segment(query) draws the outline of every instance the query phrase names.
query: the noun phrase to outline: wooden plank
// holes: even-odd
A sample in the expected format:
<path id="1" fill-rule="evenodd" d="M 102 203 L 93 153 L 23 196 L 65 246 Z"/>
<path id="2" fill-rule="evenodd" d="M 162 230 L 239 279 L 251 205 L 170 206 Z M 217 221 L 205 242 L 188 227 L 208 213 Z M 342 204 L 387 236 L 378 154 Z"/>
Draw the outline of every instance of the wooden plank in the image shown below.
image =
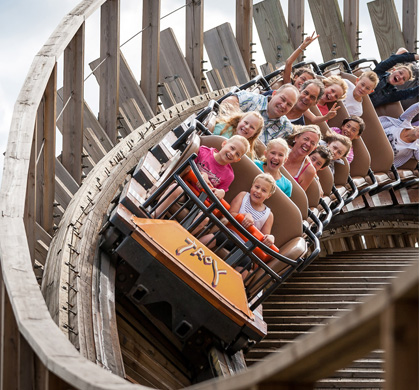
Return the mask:
<path id="1" fill-rule="evenodd" d="M 292 45 L 295 49 L 302 43 L 304 36 L 304 0 L 288 0 L 288 28 Z M 303 53 L 298 57 L 298 61 L 302 61 L 305 57 Z"/>
<path id="2" fill-rule="evenodd" d="M 140 108 L 137 103 L 137 101 L 133 98 L 129 98 L 124 101 L 121 105 L 121 107 L 124 111 L 127 116 L 128 121 L 130 126 L 126 129 L 128 130 L 132 129 L 128 132 L 131 132 L 139 127 L 144 123 L 146 122 L 146 119 L 142 113 Z"/>
<path id="3" fill-rule="evenodd" d="M 33 135 L 32 144 L 32 150 L 30 159 L 29 163 L 28 176 L 26 191 L 27 191 L 26 196 L 25 207 L 24 220 L 26 232 L 27 241 L 29 248 L 30 255 L 32 263 L 34 265 L 35 257 L 35 237 L 36 209 L 36 187 L 37 183 L 36 170 L 36 156 L 37 148 L 35 147 L 38 131 L 36 129 Z"/>
<path id="4" fill-rule="evenodd" d="M 203 89 L 203 79 L 202 81 L 203 73 L 203 37 L 204 15 L 204 4 L 200 1 L 192 1 L 186 0 L 186 47 L 185 52 L 186 61 L 197 86 L 201 92 Z"/>
<path id="5" fill-rule="evenodd" d="M 164 107 L 168 108 L 176 104 L 176 102 L 171 90 L 169 87 L 168 83 L 160 83 L 159 86 L 159 95 Z"/>
<path id="6" fill-rule="evenodd" d="M 143 3 L 142 41 L 141 58 L 141 77 L 140 86 L 153 112 L 157 112 L 158 103 L 157 94 L 157 85 L 159 81 L 160 57 L 160 8 L 161 0 L 145 0 Z"/>
<path id="7" fill-rule="evenodd" d="M 344 0 L 343 7 L 343 11 L 344 25 L 348 42 L 349 42 L 351 52 L 354 60 L 359 59 L 359 32 L 359 0 Z"/>
<path id="8" fill-rule="evenodd" d="M 275 69 L 272 64 L 268 62 L 269 63 L 267 63 L 260 65 L 260 68 L 263 76 L 264 76 L 274 71 Z"/>
<path id="9" fill-rule="evenodd" d="M 205 32 L 204 33 L 204 43 L 213 69 L 221 70 L 224 67 L 229 65 L 233 67 L 240 83 L 244 83 L 249 81 L 249 76 L 231 27 L 230 23 L 225 23 Z"/>
<path id="10" fill-rule="evenodd" d="M 252 30 L 252 0 L 236 0 L 236 38 L 241 55 L 249 76 L 250 76 L 251 68 L 252 63 L 251 62 L 252 55 L 251 54 Z"/>
<path id="11" fill-rule="evenodd" d="M 118 129 L 119 135 L 120 137 L 124 137 L 131 133 L 133 129 L 130 123 L 127 115 L 124 109 L 125 108 L 120 107 L 119 112 L 118 123 L 119 121 Z"/>
<path id="12" fill-rule="evenodd" d="M 105 62 L 99 67 L 100 80 L 99 84 L 100 88 L 99 101 L 99 121 L 104 129 L 110 140 L 115 144 L 117 137 L 117 118 L 119 106 L 119 94 L 120 40 L 119 34 L 120 28 L 120 4 L 119 0 L 108 0 L 101 8 L 101 26 L 100 49 L 100 55 L 101 61 L 106 58 Z"/>
<path id="13" fill-rule="evenodd" d="M 320 35 L 318 39 L 322 54 L 325 62 L 335 58 L 344 57 L 349 61 L 353 61 L 353 56 L 347 38 L 339 7 L 337 0 L 309 0 L 309 4 L 313 21 L 315 25 L 316 32 Z"/>
<path id="14" fill-rule="evenodd" d="M 411 52 L 415 52 L 418 50 L 417 31 L 418 4 L 418 0 L 403 0 L 402 24 L 403 30 L 404 46 L 407 50 Z"/>
<path id="15" fill-rule="evenodd" d="M 172 29 L 173 28 L 168 28 L 160 32 L 161 36 L 160 47 L 159 79 L 160 82 L 168 82 L 168 80 L 181 78 L 188 92 L 187 96 L 176 102 L 181 102 L 191 96 L 197 96 L 199 93 L 199 89 L 196 83 L 189 67 L 185 59 Z"/>
<path id="16" fill-rule="evenodd" d="M 182 78 L 171 78 L 173 79 L 168 79 L 166 84 L 169 88 L 176 103 L 179 103 L 189 98 L 190 98 L 190 96 L 184 83 Z M 166 107 L 164 108 L 168 108 L 170 107 Z"/>
<path id="17" fill-rule="evenodd" d="M 224 66 L 220 71 L 220 76 L 222 77 L 223 83 L 226 87 L 228 87 L 235 86 L 239 84 L 239 81 L 232 66 Z"/>
<path id="18" fill-rule="evenodd" d="M 221 77 L 220 72 L 216 69 L 214 69 L 206 73 L 208 79 L 212 88 L 214 91 L 217 90 L 224 88 L 225 88 L 224 83 Z"/>
<path id="19" fill-rule="evenodd" d="M 384 312 L 382 318 L 382 330 L 381 335 L 382 347 L 385 351 L 384 367 L 385 373 L 385 381 L 384 390 L 411 388 L 413 384 L 418 382 L 418 372 L 419 360 L 418 356 L 419 330 L 418 313 L 419 315 L 418 300 L 414 299 L 398 301 Z"/>
<path id="20" fill-rule="evenodd" d="M 65 108 L 63 112 L 63 144 L 62 161 L 63 165 L 79 185 L 81 183 L 82 167 L 83 131 L 84 75 L 84 46 L 85 32 L 84 23 L 82 25 L 64 52 L 64 73 L 63 100 L 65 103 Z"/>
<path id="21" fill-rule="evenodd" d="M 394 1 L 390 0 L 376 0 L 367 3 L 370 16 L 375 35 L 376 41 L 382 61 L 387 58 L 399 48 L 404 46 L 404 41 L 398 16 L 395 6 Z"/>
<path id="22" fill-rule="evenodd" d="M 289 34 L 289 29 L 286 22 L 280 2 L 277 0 L 265 0 L 254 5 L 254 9 L 253 16 L 266 60 L 274 66 L 277 67 L 284 63 L 294 50 L 292 44 Z"/>

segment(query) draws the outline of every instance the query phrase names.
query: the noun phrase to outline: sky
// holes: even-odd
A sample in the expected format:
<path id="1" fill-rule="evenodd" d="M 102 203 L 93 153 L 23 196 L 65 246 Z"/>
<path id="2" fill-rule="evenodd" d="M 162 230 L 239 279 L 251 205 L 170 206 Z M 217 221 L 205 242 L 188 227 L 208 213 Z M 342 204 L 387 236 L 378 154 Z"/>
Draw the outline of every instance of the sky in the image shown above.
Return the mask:
<path id="1" fill-rule="evenodd" d="M 8 134 L 10 127 L 14 105 L 34 57 L 66 14 L 72 10 L 80 1 L 76 0 L 0 0 L 2 8 L 0 16 L 0 173 L 1 180 L 3 168 L 3 154 L 6 150 Z M 206 0 L 204 12 L 205 17 L 204 31 L 226 22 L 230 22 L 235 32 L 235 0 Z M 125 42 L 141 30 L 141 0 L 121 0 L 121 43 Z M 359 29 L 363 31 L 361 45 L 362 56 L 379 58 L 371 26 L 368 19 L 367 0 L 360 0 L 360 25 Z M 99 57 L 99 13 L 95 13 L 86 23 L 86 36 L 90 38 L 86 44 L 85 67 L 85 78 L 90 72 L 87 63 Z M 182 49 L 185 38 L 185 10 L 181 9 L 161 20 L 161 30 L 172 26 Z M 141 37 L 137 36 L 123 46 L 122 51 L 137 78 L 140 74 L 140 59 Z M 98 88 L 94 77 L 89 77 L 85 84 L 85 91 L 89 105 L 97 99 Z M 161 0 L 161 16 L 166 15 L 185 4 L 185 0 Z M 306 52 L 307 60 L 321 61 L 318 43 L 312 43 Z M 254 41 L 258 43 L 254 48 L 257 52 L 254 57 L 258 66 L 265 62 L 256 32 L 254 27 Z M 306 1 L 305 33 L 311 33 L 314 29 Z M 287 0 L 280 0 L 287 21 Z M 401 17 L 401 0 L 395 0 L 396 7 Z M 59 75 L 58 80 L 59 87 L 62 82 Z M 343 0 L 338 0 L 341 8 Z M 260 1 L 254 0 L 254 4 Z"/>

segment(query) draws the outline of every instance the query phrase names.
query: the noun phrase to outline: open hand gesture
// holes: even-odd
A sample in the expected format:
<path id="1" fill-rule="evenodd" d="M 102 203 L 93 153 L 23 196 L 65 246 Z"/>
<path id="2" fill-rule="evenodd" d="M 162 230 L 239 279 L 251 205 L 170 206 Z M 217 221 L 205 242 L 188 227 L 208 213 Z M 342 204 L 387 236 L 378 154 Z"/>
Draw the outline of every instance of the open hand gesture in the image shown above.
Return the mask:
<path id="1" fill-rule="evenodd" d="M 328 120 L 334 118 L 337 114 L 337 110 L 341 108 L 340 106 L 337 106 L 337 102 L 336 101 L 330 110 L 326 115 L 326 119 Z"/>
<path id="2" fill-rule="evenodd" d="M 308 46 L 319 37 L 319 34 L 315 35 L 315 31 L 314 31 L 311 36 L 307 36 L 301 44 L 300 47 L 303 50 L 305 50 L 307 47 Z"/>

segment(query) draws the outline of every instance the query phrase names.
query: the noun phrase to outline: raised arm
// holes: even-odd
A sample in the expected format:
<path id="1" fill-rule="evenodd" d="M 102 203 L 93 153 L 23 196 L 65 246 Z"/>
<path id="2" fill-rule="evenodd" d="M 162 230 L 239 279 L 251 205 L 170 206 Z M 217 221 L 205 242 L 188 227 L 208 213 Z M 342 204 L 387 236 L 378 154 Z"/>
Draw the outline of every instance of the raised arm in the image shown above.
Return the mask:
<path id="1" fill-rule="evenodd" d="M 334 118 L 337 114 L 337 110 L 341 108 L 339 105 L 338 107 L 336 102 L 334 104 L 328 113 L 325 115 L 318 116 L 312 113 L 309 109 L 305 111 L 304 115 L 308 120 L 311 124 L 316 124 L 320 123 L 324 121 L 328 121 L 330 119 Z"/>
<path id="2" fill-rule="evenodd" d="M 315 36 L 315 32 L 313 32 L 311 36 L 306 37 L 299 47 L 288 57 L 285 63 L 285 66 L 283 74 L 283 84 L 290 83 L 291 81 L 292 66 L 295 61 L 299 56 L 302 52 L 303 53 L 307 46 L 319 37 L 319 35 Z"/>
<path id="3" fill-rule="evenodd" d="M 374 71 L 378 74 L 382 74 L 386 72 L 395 65 L 399 63 L 406 62 L 411 62 L 419 59 L 419 58 L 418 54 L 406 52 L 407 53 L 399 54 L 395 54 L 391 55 L 388 59 L 382 61 L 375 67 Z"/>
<path id="4" fill-rule="evenodd" d="M 419 113 L 419 104 L 418 102 L 414 104 L 413 104 L 407 109 L 404 112 L 400 117 L 401 120 L 403 121 L 407 121 L 411 122 L 414 117 Z"/>

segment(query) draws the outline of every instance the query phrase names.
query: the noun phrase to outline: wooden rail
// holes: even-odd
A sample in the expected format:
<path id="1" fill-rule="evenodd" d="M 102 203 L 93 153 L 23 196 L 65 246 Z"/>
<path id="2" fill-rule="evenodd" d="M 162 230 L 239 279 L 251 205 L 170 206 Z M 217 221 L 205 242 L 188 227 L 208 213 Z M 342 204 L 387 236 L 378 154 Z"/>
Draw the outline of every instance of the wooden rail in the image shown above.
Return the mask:
<path id="1" fill-rule="evenodd" d="M 92 263 L 78 263 L 79 250 L 88 251 L 88 234 L 79 242 L 78 235 L 88 230 L 80 226 L 81 221 L 97 232 L 103 215 L 103 207 L 93 211 L 92 205 L 98 200 L 106 204 L 125 176 L 155 137 L 161 137 L 170 126 L 175 126 L 187 115 L 205 105 L 209 99 L 219 96 L 218 91 L 190 98 L 156 115 L 158 102 L 159 22 L 156 14 L 160 1 L 143 1 L 143 17 L 150 13 L 150 20 L 145 20 L 143 25 L 153 24 L 143 38 L 151 46 L 143 45 L 143 56 L 149 60 L 142 63 L 142 90 L 132 84 L 133 78 L 122 57 L 119 48 L 119 0 L 84 0 L 65 17 L 33 61 L 21 92 L 15 105 L 5 160 L 0 196 L 0 273 L 0 389 L 140 389 L 145 387 L 131 384 L 91 361 L 96 361 L 105 366 L 85 342 L 86 338 L 95 337 L 95 330 L 86 325 L 92 321 L 73 314 L 73 307 L 83 307 L 90 298 L 88 277 L 92 277 Z M 84 68 L 85 20 L 100 9 L 101 15 L 101 56 L 96 74 L 100 87 L 98 121 L 84 101 Z M 198 31 L 188 34 L 189 53 L 187 60 L 199 91 L 208 89 L 202 78 L 202 38 L 193 37 Z M 249 21 L 236 29 L 243 39 L 239 46 L 248 75 L 251 69 L 246 39 L 250 39 L 251 7 L 249 1 L 237 1 L 237 7 Z M 281 378 L 282 363 L 276 372 L 270 360 L 255 377 L 265 384 L 275 376 Z M 202 2 L 193 1 L 188 18 L 197 18 L 202 33 Z M 57 88 L 58 58 L 64 58 L 63 88 L 59 98 Z M 56 125 L 63 129 L 63 153 L 56 157 Z M 127 90 L 129 85 L 140 98 L 136 101 L 125 95 L 121 105 L 119 99 Z M 39 287 L 36 272 L 44 266 L 43 296 Z M 235 80 L 236 75 L 231 68 L 219 71 L 225 79 Z M 126 136 L 123 142 L 117 143 L 117 129 L 122 123 Z M 161 86 L 168 92 L 168 101 L 175 101 L 170 83 Z M 228 382 L 221 381 L 217 388 L 228 388 Z M 79 289 L 87 294 L 86 300 L 80 299 Z M 151 68 L 154 74 L 145 86 Z M 396 299 L 399 295 L 392 293 L 387 298 Z M 137 121 L 144 123 L 139 127 L 131 125 Z M 102 187 L 108 185 L 109 189 L 101 194 Z M 74 219 L 76 208 L 81 219 Z M 47 294 L 50 289 L 62 294 Z M 237 385 L 250 386 L 242 380 Z M 90 175 L 84 181 L 84 171 Z"/>

